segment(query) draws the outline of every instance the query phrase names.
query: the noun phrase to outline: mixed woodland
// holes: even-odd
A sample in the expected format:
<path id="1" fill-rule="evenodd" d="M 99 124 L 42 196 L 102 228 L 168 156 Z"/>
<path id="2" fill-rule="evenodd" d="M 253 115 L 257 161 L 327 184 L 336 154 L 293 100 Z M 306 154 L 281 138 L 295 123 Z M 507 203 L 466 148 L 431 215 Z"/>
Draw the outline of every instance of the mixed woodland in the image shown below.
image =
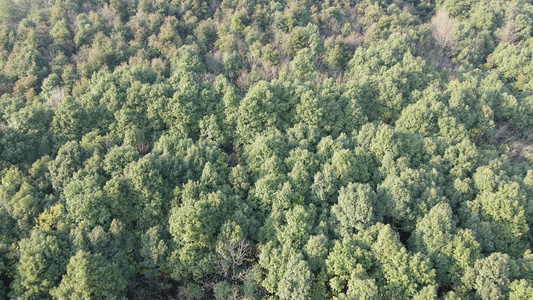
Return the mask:
<path id="1" fill-rule="evenodd" d="M 533 4 L 522 0 L 0 0 L 0 299 L 529 299 L 533 299 L 533 30 Z"/>

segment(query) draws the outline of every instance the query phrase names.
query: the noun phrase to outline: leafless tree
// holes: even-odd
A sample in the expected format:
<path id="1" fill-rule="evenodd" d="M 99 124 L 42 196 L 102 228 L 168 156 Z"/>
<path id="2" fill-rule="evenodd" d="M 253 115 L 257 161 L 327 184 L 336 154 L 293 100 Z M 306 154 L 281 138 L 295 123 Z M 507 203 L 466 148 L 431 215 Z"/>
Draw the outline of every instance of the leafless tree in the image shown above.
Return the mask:
<path id="1" fill-rule="evenodd" d="M 223 276 L 232 282 L 243 282 L 245 279 L 248 272 L 248 268 L 246 266 L 246 262 L 250 261 L 251 251 L 249 242 L 242 239 L 237 243 L 227 243 L 224 247 L 219 253 L 220 258 L 217 262 L 217 265 Z"/>
<path id="2" fill-rule="evenodd" d="M 206 64 L 209 71 L 217 75 L 221 73 L 223 69 L 222 55 L 217 51 L 216 51 L 212 54 L 210 54 L 206 55 Z"/>
<path id="3" fill-rule="evenodd" d="M 516 31 L 515 24 L 515 20 L 514 22 L 515 17 L 513 13 L 512 15 L 507 18 L 505 23 L 503 27 L 501 28 L 500 37 L 500 42 L 505 43 L 514 44 L 518 42 L 519 38 L 519 37 Z"/>
<path id="4" fill-rule="evenodd" d="M 47 98 L 46 104 L 53 108 L 57 108 L 59 104 L 64 100 L 65 94 L 63 89 L 59 87 L 55 87 L 48 93 Z"/>
<path id="5" fill-rule="evenodd" d="M 135 145 L 135 147 L 142 156 L 146 155 L 150 150 L 150 145 L 146 143 L 139 143 Z"/>
<path id="6" fill-rule="evenodd" d="M 457 45 L 454 36 L 456 28 L 455 22 L 445 10 L 439 9 L 430 22 L 429 26 L 432 32 L 432 35 L 436 43 L 434 49 L 436 54 L 433 59 L 434 64 L 447 68 L 453 68 L 452 60 L 450 59 L 457 53 Z"/>
<path id="7" fill-rule="evenodd" d="M 455 40 L 454 42 L 455 23 L 453 19 L 449 15 L 445 10 L 439 9 L 436 13 L 431 20 L 431 24 L 432 34 L 435 39 L 442 49 L 446 49 L 454 46 Z"/>

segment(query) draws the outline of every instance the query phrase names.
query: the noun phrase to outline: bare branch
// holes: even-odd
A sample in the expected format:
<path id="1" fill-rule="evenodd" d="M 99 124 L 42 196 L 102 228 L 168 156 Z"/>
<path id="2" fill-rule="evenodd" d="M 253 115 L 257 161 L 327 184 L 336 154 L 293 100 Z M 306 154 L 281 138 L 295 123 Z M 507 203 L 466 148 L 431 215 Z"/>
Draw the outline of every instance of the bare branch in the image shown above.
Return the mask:
<path id="1" fill-rule="evenodd" d="M 63 89 L 59 87 L 56 87 L 50 91 L 47 96 L 47 99 L 46 104 L 53 108 L 57 108 L 59 104 L 64 100 L 65 94 Z"/>
<path id="2" fill-rule="evenodd" d="M 434 39 L 440 44 L 442 48 L 452 47 L 456 41 L 454 41 L 455 23 L 454 21 L 445 10 L 439 9 L 436 13 L 431 20 L 431 24 L 432 32 Z"/>

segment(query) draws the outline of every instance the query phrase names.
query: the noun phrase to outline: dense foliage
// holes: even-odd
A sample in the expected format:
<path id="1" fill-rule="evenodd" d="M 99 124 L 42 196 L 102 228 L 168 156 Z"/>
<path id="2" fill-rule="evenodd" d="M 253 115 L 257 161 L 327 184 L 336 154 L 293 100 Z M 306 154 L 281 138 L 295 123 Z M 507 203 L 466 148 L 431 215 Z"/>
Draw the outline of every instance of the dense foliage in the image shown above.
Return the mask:
<path id="1" fill-rule="evenodd" d="M 528 0 L 344 0 L 324 1 L 302 0 L 171 0 L 0 0 L 0 298 L 23 299 L 333 299 L 533 299 L 533 160 L 530 153 L 533 128 L 533 5 Z"/>

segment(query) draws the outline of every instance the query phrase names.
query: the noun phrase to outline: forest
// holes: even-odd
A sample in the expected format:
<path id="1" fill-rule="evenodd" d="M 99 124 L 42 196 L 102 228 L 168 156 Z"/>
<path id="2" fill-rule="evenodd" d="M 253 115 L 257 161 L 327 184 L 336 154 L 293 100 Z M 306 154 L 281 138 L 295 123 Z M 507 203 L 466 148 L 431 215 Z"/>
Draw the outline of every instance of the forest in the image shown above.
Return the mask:
<path id="1" fill-rule="evenodd" d="M 533 59 L 533 3 L 525 0 L 0 0 L 0 299 L 281 299 L 420 299 L 490 299 L 533 300 Z"/>

